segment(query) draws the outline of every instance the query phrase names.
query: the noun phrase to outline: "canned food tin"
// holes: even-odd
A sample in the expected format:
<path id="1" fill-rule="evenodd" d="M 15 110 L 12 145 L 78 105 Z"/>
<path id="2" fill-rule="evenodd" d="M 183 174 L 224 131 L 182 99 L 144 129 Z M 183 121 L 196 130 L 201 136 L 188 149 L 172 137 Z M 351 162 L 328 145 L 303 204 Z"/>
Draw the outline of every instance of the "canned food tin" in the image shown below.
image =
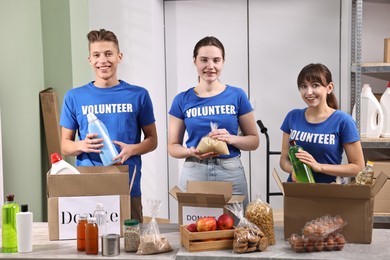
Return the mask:
<path id="1" fill-rule="evenodd" d="M 120 254 L 120 235 L 116 234 L 107 234 L 102 236 L 102 255 L 105 256 L 116 256 Z"/>

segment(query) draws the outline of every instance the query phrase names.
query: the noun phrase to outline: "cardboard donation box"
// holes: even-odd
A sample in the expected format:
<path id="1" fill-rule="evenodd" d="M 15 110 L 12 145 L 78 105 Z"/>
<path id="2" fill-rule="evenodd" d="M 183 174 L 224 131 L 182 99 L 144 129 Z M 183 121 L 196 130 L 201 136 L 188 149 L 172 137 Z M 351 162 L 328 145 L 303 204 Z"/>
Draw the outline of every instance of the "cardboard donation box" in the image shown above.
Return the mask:
<path id="1" fill-rule="evenodd" d="M 107 233 L 111 233 L 122 234 L 122 227 L 124 220 L 130 218 L 130 196 L 128 165 L 123 165 L 119 166 L 108 166 L 76 167 L 82 174 L 67 174 L 51 175 L 48 172 L 47 179 L 48 216 L 49 240 L 77 239 L 77 227 L 78 215 L 86 213 L 92 216 L 98 202 L 103 203 L 104 208 L 107 212 Z"/>
<path id="2" fill-rule="evenodd" d="M 170 190 L 170 194 L 178 201 L 179 210 L 178 219 L 180 225 L 194 223 L 200 217 L 213 216 L 217 218 L 224 213 L 226 213 L 225 205 L 236 202 L 243 202 L 246 196 L 242 195 L 232 195 L 233 190 L 232 183 L 228 182 L 202 181 L 189 181 L 187 184 L 187 192 L 182 191 L 176 186 Z"/>
<path id="3" fill-rule="evenodd" d="M 284 195 L 284 236 L 286 240 L 294 233 L 301 233 L 305 223 L 312 220 L 325 215 L 329 215 L 334 216 L 339 215 L 347 224 L 343 227 L 342 232 L 347 242 L 355 243 L 368 244 L 372 242 L 373 217 L 375 196 L 380 190 L 386 181 L 387 177 L 384 173 L 381 173 L 372 185 L 340 184 L 314 183 L 291 183 L 284 182 L 282 188 Z"/>
<path id="4" fill-rule="evenodd" d="M 379 192 L 375 197 L 374 214 L 377 215 L 386 215 L 390 214 L 390 161 L 374 161 L 373 169 L 374 171 L 374 178 L 377 178 L 379 174 L 377 173 L 384 172 L 387 176 L 387 180 L 382 188 Z"/>

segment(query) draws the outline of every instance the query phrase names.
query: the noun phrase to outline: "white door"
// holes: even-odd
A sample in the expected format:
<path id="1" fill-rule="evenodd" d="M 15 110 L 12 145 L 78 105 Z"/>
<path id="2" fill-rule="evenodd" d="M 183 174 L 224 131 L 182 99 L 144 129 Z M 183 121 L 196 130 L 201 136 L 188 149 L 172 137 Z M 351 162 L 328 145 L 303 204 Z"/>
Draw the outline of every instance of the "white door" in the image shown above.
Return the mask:
<path id="1" fill-rule="evenodd" d="M 249 0 L 249 54 L 250 88 L 251 97 L 256 103 L 255 115 L 257 120 L 261 120 L 268 129 L 271 151 L 280 151 L 282 135 L 280 127 L 284 118 L 288 111 L 294 108 L 302 108 L 306 106 L 299 94 L 296 82 L 299 71 L 306 65 L 310 63 L 323 63 L 331 70 L 335 87 L 335 94 L 339 99 L 340 87 L 340 33 L 341 23 L 340 12 L 341 0 L 295 0 L 291 1 L 283 0 Z M 265 199 L 266 175 L 266 137 L 261 133 L 261 144 L 259 149 L 252 153 L 251 167 L 252 171 L 252 197 L 259 191 L 262 195 L 262 199 Z M 270 158 L 270 171 L 275 167 L 284 181 L 288 175 L 279 169 L 279 156 L 273 154 Z M 283 196 L 273 196 L 270 201 L 275 208 L 282 208 Z M 271 175 L 271 192 L 280 192 Z"/>
<path id="2" fill-rule="evenodd" d="M 196 43 L 205 36 L 215 36 L 222 42 L 225 48 L 225 66 L 221 76 L 222 82 L 231 85 L 243 88 L 247 93 L 248 87 L 248 63 L 247 20 L 247 9 L 246 0 L 213 0 L 207 1 L 196 0 L 192 1 L 165 1 L 165 20 L 166 54 L 167 96 L 168 112 L 175 94 L 197 85 L 197 73 L 192 58 L 193 49 Z M 183 161 L 170 157 L 168 161 L 169 177 L 169 187 L 177 185 Z M 170 216 L 171 222 L 176 222 L 178 212 L 176 199 L 170 198 Z M 248 153 L 243 152 L 242 160 L 247 174 L 247 178 L 249 178 L 249 166 Z"/>
<path id="3" fill-rule="evenodd" d="M 2 134 L 1 117 L 1 107 L 0 109 L 0 197 L 1 195 L 0 203 L 0 207 L 2 207 L 4 199 L 4 193 L 3 176 L 3 166 L 2 149 Z M 0 211 L 0 217 L 2 220 L 2 214 Z M 0 223 L 0 227 L 2 224 L 3 223 Z"/>

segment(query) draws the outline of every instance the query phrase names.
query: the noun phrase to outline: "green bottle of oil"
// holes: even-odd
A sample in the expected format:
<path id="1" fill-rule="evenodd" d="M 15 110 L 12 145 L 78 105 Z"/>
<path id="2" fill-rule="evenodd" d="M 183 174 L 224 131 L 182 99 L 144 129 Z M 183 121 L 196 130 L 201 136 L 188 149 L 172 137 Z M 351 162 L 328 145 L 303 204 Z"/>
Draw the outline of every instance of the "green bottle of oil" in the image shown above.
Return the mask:
<path id="1" fill-rule="evenodd" d="M 304 149 L 300 146 L 296 144 L 295 140 L 290 140 L 290 146 L 288 154 L 294 170 L 297 182 L 311 183 L 315 183 L 314 177 L 313 177 L 311 169 L 309 166 L 301 162 L 295 155 L 299 150 L 303 150 Z"/>
<path id="2" fill-rule="evenodd" d="M 10 194 L 6 196 L 6 201 L 2 207 L 2 253 L 9 253 L 18 252 L 17 240 L 16 219 L 16 215 L 19 211 L 19 205 L 14 202 L 14 194 Z"/>

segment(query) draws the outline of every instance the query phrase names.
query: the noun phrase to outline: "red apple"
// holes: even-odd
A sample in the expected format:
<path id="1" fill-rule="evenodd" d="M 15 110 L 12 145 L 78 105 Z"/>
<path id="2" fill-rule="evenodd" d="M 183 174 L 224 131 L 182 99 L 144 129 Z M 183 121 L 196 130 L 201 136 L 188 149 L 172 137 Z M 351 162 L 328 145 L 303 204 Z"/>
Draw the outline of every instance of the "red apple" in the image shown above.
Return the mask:
<path id="1" fill-rule="evenodd" d="M 197 230 L 196 223 L 193 223 L 189 225 L 188 224 L 187 229 L 191 232 L 197 232 Z"/>
<path id="2" fill-rule="evenodd" d="M 231 215 L 227 214 L 224 214 L 219 217 L 217 223 L 219 231 L 220 230 L 232 229 L 234 225 L 234 219 Z"/>
<path id="3" fill-rule="evenodd" d="M 217 222 L 215 218 L 213 217 L 202 217 L 204 218 L 199 218 L 196 223 L 196 227 L 199 232 L 206 231 L 212 231 L 217 229 Z"/>

